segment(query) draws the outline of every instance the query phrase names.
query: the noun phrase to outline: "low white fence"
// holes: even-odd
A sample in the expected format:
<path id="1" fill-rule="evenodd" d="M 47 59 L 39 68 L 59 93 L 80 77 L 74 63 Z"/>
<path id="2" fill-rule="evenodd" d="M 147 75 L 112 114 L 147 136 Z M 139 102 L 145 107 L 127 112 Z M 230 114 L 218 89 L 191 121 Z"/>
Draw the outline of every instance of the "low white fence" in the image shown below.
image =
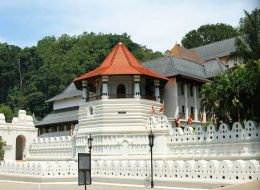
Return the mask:
<path id="1" fill-rule="evenodd" d="M 171 160 L 163 161 L 156 160 L 153 162 L 154 168 L 154 178 L 158 180 L 182 180 L 205 181 L 214 183 L 217 182 L 228 182 L 232 181 L 234 183 L 260 179 L 259 160 L 247 160 L 249 161 L 238 160 L 234 161 L 228 160 L 219 161 L 215 160 L 207 161 L 203 160 L 197 161 L 192 160 L 182 161 L 183 160 L 175 161 Z M 108 160 L 94 160 L 92 163 L 93 175 L 103 177 L 127 178 L 132 179 L 143 179 L 150 178 L 150 161 L 138 160 L 126 160 L 122 161 Z"/>
<path id="2" fill-rule="evenodd" d="M 17 176 L 39 177 L 51 178 L 54 177 L 56 178 L 63 177 L 77 176 L 77 162 L 71 161 L 36 161 L 22 162 L 8 161 L 6 162 L 1 162 L 0 165 L 0 175 Z"/>

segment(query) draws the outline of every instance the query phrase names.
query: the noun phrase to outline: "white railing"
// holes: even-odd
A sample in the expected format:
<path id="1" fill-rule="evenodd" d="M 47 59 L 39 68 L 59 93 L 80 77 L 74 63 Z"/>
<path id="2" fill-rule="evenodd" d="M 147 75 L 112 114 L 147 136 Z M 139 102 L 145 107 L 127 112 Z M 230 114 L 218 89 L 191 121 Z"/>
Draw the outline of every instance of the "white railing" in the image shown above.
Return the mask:
<path id="1" fill-rule="evenodd" d="M 237 122 L 233 124 L 231 129 L 227 124 L 222 124 L 220 125 L 218 130 L 217 131 L 217 126 L 211 124 L 206 127 L 202 126 L 199 125 L 194 127 L 190 126 L 186 126 L 184 129 L 180 128 L 173 128 L 172 134 L 168 138 L 168 143 L 171 144 L 187 144 L 196 142 L 199 143 L 215 143 L 226 142 L 239 141 L 256 140 L 260 140 L 260 130 L 256 123 L 252 121 L 247 121 L 244 127 L 239 123 Z"/>
<path id="2" fill-rule="evenodd" d="M 181 160 L 177 161 L 170 160 L 164 161 L 160 161 L 156 160 L 153 162 L 154 168 L 154 174 L 155 180 L 191 180 L 195 181 L 220 182 L 229 182 L 236 183 L 260 179 L 259 161 L 255 160 L 250 160 L 246 161 L 240 160 L 233 161 L 227 160 L 219 161 L 215 160 L 207 161 L 203 160 L 197 161 L 191 160 L 183 161 Z M 92 164 L 93 174 L 94 176 L 105 177 L 123 178 L 132 179 L 143 179 L 150 178 L 150 160 L 124 160 L 120 161 L 112 160 L 93 160 Z"/>
<path id="3" fill-rule="evenodd" d="M 0 165 L 0 175 L 14 176 L 18 176 L 39 177 L 44 177 L 48 178 L 57 177 L 57 178 L 67 176 L 65 177 L 73 176 L 77 176 L 77 162 L 71 161 L 38 161 L 22 162 L 8 161 L 6 162 L 1 162 Z"/>
<path id="4" fill-rule="evenodd" d="M 29 157 L 31 158 L 38 157 L 36 158 L 45 157 L 43 158 L 50 157 L 72 157 L 73 151 L 72 138 L 69 136 L 59 136 L 61 137 L 56 137 L 38 138 L 34 139 L 32 144 L 29 145 Z"/>

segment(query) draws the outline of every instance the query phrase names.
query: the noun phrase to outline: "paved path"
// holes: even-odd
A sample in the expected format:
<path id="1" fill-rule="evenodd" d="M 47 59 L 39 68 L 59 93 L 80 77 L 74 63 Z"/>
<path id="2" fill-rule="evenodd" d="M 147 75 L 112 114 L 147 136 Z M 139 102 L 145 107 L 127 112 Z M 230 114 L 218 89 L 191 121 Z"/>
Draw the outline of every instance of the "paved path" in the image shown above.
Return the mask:
<path id="1" fill-rule="evenodd" d="M 12 182 L 0 181 L 0 190 L 84 190 L 84 186 L 78 186 L 77 184 L 69 183 L 58 184 L 54 183 L 50 184 L 42 184 L 23 182 Z M 94 185 L 87 186 L 87 190 L 151 190 L 151 188 L 147 187 L 148 188 L 140 187 L 133 187 L 116 185 L 112 185 L 92 184 Z M 193 190 L 190 188 L 181 188 L 183 189 L 176 188 L 172 188 L 172 190 Z M 162 188 L 154 188 L 154 190 L 165 190 Z"/>

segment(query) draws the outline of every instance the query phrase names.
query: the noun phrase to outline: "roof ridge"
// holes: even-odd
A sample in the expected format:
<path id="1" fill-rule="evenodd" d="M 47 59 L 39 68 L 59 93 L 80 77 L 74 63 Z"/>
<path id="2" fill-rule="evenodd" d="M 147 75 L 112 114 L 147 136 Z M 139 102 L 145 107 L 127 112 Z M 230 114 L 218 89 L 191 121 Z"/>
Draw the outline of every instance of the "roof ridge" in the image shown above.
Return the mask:
<path id="1" fill-rule="evenodd" d="M 113 49 L 115 49 L 115 51 L 112 58 L 110 62 L 110 65 L 112 65 L 113 61 L 114 61 L 115 57 L 117 54 L 117 52 L 119 48 L 118 44 L 117 47 L 116 45 Z M 114 50 L 112 50 L 112 51 L 113 51 Z"/>
<path id="2" fill-rule="evenodd" d="M 140 72 L 140 70 L 135 67 L 131 62 L 126 52 L 124 45 L 121 44 L 119 45 L 122 45 L 122 49 L 125 56 L 127 60 L 127 61 L 131 67 Z M 137 59 L 137 61 L 138 61 L 138 60 Z M 142 67 L 141 66 L 141 68 L 142 68 Z"/>
<path id="3" fill-rule="evenodd" d="M 218 41 L 207 44 L 202 45 L 197 47 L 191 48 L 190 49 L 190 50 L 194 50 L 197 51 L 194 49 L 198 48 L 203 47 L 214 44 L 224 42 L 222 41 L 232 40 L 230 39 L 234 39 L 237 37 L 233 37 L 231 38 L 225 39 Z"/>
<path id="4" fill-rule="evenodd" d="M 126 58 L 128 63 L 132 66 L 133 66 L 127 54 L 125 48 L 124 50 L 124 46 L 122 46 L 122 49 L 124 54 Z M 121 45 L 121 44 L 120 43 L 120 45 Z"/>

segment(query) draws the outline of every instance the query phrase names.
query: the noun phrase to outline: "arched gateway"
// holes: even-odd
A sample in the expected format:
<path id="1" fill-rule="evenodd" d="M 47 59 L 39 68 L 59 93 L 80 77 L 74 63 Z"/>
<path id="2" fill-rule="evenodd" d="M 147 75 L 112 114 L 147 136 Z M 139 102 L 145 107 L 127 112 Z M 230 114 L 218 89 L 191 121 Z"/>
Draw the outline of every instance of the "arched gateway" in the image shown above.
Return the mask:
<path id="1" fill-rule="evenodd" d="M 17 135 L 16 142 L 16 160 L 24 160 L 25 158 L 25 147 L 26 139 L 23 135 L 19 135 L 18 137 Z"/>

